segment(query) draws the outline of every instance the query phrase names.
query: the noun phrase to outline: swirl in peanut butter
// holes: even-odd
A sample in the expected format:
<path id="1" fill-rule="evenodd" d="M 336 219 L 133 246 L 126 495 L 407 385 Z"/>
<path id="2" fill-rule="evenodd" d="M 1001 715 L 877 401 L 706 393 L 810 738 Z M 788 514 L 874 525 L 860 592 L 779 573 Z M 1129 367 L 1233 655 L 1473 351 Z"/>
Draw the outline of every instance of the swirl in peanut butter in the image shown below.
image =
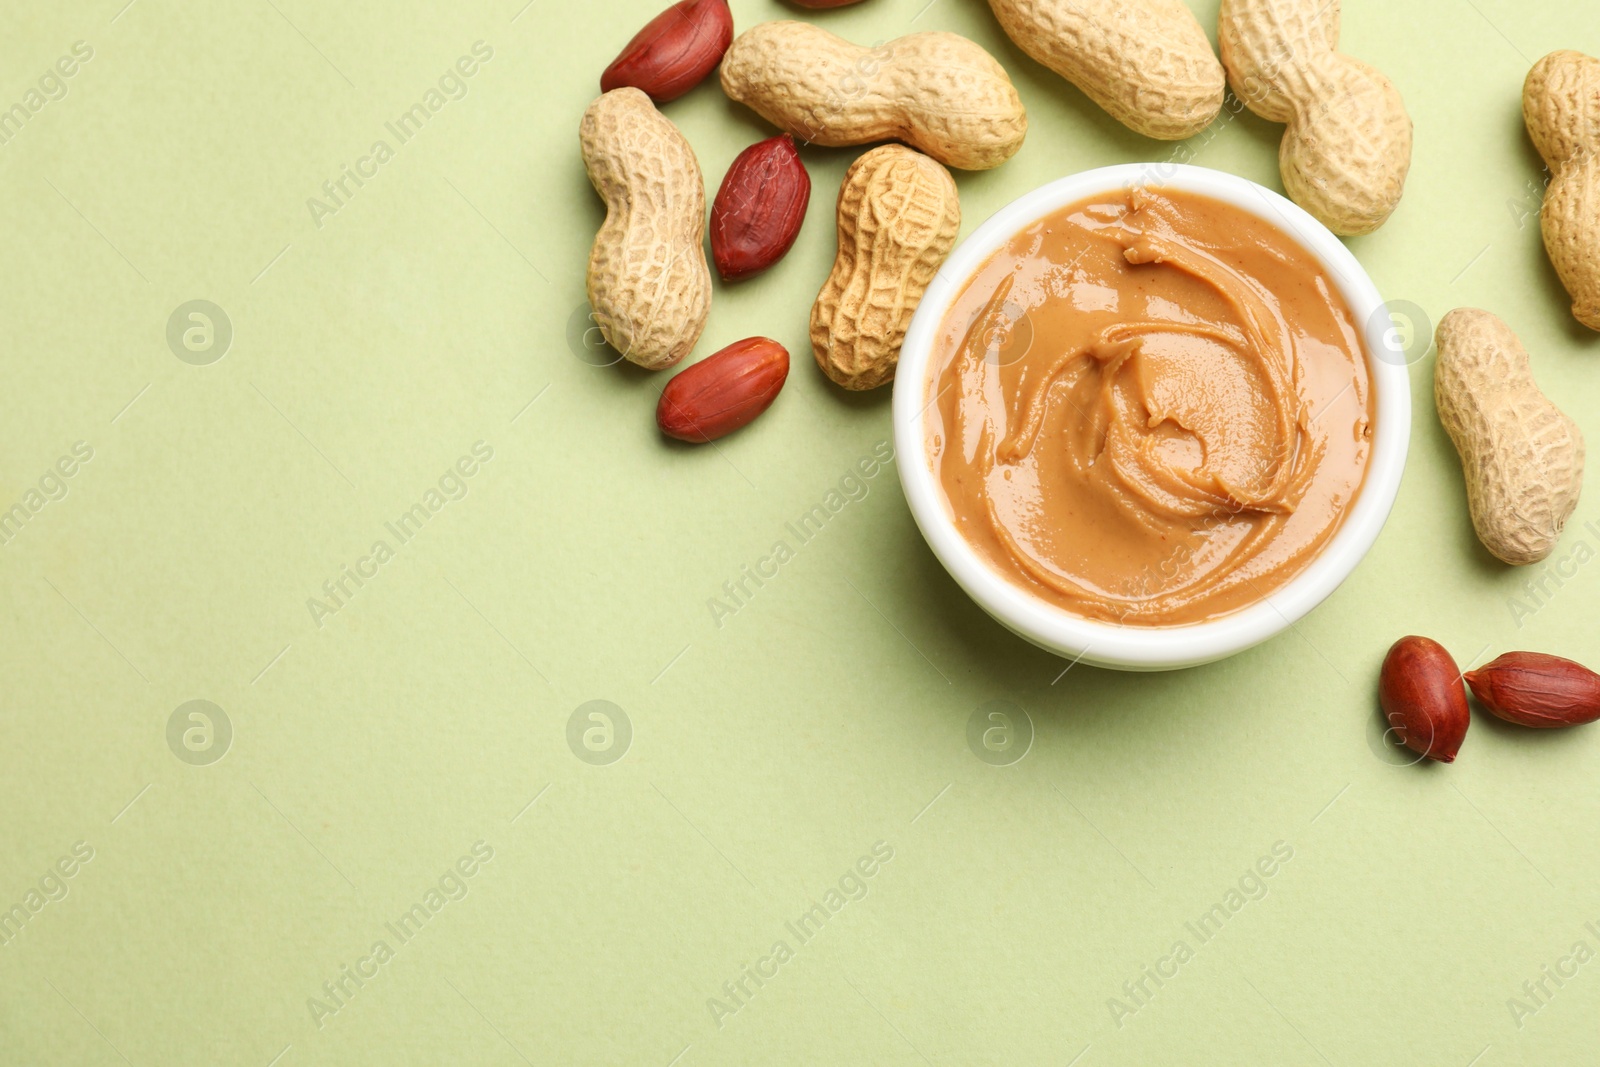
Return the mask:
<path id="1" fill-rule="evenodd" d="M 958 528 L 984 559 L 1014 584 L 1079 615 L 1122 623 L 1165 626 L 1203 621 L 1255 603 L 1300 573 L 1333 535 L 1362 486 L 1370 452 L 1371 393 L 1359 330 L 1329 277 L 1314 258 L 1275 226 L 1221 202 L 1193 194 L 1131 190 L 1074 204 L 1030 225 L 980 267 L 947 312 L 936 340 L 927 435 L 928 454 Z"/>

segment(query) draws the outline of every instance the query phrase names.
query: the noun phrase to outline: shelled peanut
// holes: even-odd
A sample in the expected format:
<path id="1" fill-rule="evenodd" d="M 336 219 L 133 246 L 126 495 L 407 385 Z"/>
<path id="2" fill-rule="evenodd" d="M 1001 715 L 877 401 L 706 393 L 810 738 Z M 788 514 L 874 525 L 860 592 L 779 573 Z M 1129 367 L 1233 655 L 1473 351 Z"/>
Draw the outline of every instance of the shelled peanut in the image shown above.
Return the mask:
<path id="1" fill-rule="evenodd" d="M 1032 58 L 1068 80 L 1121 123 L 1146 136 L 1166 140 L 1184 139 L 1198 133 L 1216 118 L 1224 101 L 1224 74 L 1205 32 L 1183 0 L 989 0 L 990 6 L 1006 35 Z"/>
<path id="2" fill-rule="evenodd" d="M 699 83 L 714 69 L 733 38 L 733 21 L 727 0 L 680 0 L 656 16 L 629 41 L 614 61 L 602 72 L 601 93 L 628 86 L 642 89 L 658 104 L 678 98 Z"/>
<path id="3" fill-rule="evenodd" d="M 1004 68 L 978 45 L 953 33 L 917 32 L 868 50 L 813 25 L 785 20 L 760 24 L 738 35 L 723 58 L 720 77 L 726 94 L 801 141 L 829 147 L 852 146 L 887 140 L 900 140 L 949 166 L 972 170 L 991 169 L 1011 157 L 1021 146 L 1028 127 L 1024 107 Z"/>
<path id="4" fill-rule="evenodd" d="M 1544 653 L 1520 651 L 1506 652 L 1482 667 L 1461 673 L 1447 650 L 1429 638 L 1408 635 L 1394 642 L 1384 660 L 1379 674 L 1379 702 L 1391 730 L 1402 743 L 1425 757 L 1446 763 L 1454 761 L 1470 725 L 1470 712 L 1463 683 L 1480 705 L 1503 721 L 1536 729 L 1556 729 L 1600 721 L 1600 675 L 1570 659 Z"/>
<path id="5" fill-rule="evenodd" d="M 840 190 L 837 207 L 838 250 L 833 267 L 811 311 L 810 334 L 817 365 L 837 384 L 852 391 L 876 388 L 892 378 L 907 327 L 922 295 L 953 246 L 961 222 L 956 184 L 948 171 L 934 160 L 901 145 L 885 145 L 865 153 L 848 169 Z"/>
<path id="6" fill-rule="evenodd" d="M 1549 258 L 1570 295 L 1574 317 L 1591 329 L 1600 330 L 1600 60 L 1574 51 L 1558 51 L 1544 57 L 1532 68 L 1524 84 L 1523 109 L 1527 132 L 1552 174 L 1541 211 L 1541 229 Z"/>
<path id="7" fill-rule="evenodd" d="M 587 291 L 594 318 L 606 341 L 632 362 L 651 370 L 671 366 L 690 352 L 707 322 L 712 286 L 704 253 L 705 197 L 700 169 L 692 149 L 677 127 L 657 111 L 644 91 L 628 86 L 603 94 L 586 109 L 580 128 L 581 151 L 591 183 L 607 204 L 607 216 L 595 239 L 588 264 Z"/>
<path id="8" fill-rule="evenodd" d="M 1499 718 L 1521 725 L 1543 729 L 1585 724 L 1600 719 L 1600 675 L 1571 660 L 1549 654 L 1528 652 L 1510 652 L 1502 655 L 1480 669 L 1466 672 L 1465 679 L 1478 701 Z"/>
<path id="9" fill-rule="evenodd" d="M 1448 651 L 1436 641 L 1415 635 L 1403 637 L 1392 645 L 1383 662 L 1379 680 L 1379 702 L 1391 730 L 1404 745 L 1420 755 L 1439 762 L 1453 762 L 1470 726 L 1470 714 L 1460 672 Z"/>
<path id="10" fill-rule="evenodd" d="M 1288 124 L 1279 149 L 1281 178 L 1288 196 L 1338 235 L 1368 234 L 1385 222 L 1401 200 L 1412 151 L 1412 124 L 1399 93 L 1387 77 L 1363 62 L 1338 52 L 1340 0 L 1222 0 L 1219 17 L 1219 51 L 1234 92 L 1252 112 L 1270 121 Z"/>
<path id="11" fill-rule="evenodd" d="M 708 442 L 724 436 L 750 423 L 769 407 L 786 381 L 790 363 L 788 351 L 776 341 L 765 337 L 752 337 L 735 343 L 696 363 L 674 377 L 663 391 L 657 409 L 657 423 L 664 435 L 688 442 Z"/>
<path id="12" fill-rule="evenodd" d="M 790 135 L 782 134 L 748 147 L 731 163 L 712 205 L 710 242 L 714 264 L 723 280 L 740 280 L 763 271 L 785 255 L 798 235 L 809 203 L 810 179 Z"/>

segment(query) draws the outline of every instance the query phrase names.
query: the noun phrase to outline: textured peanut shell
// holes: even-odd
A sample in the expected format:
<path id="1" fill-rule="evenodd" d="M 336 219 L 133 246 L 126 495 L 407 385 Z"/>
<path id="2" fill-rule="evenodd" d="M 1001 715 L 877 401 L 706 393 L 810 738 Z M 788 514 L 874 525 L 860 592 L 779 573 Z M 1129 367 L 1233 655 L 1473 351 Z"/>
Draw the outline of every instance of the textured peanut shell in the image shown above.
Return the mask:
<path id="1" fill-rule="evenodd" d="M 1397 89 L 1383 74 L 1364 63 L 1338 52 L 1340 0 L 1222 0 L 1219 18 L 1219 51 L 1233 91 L 1254 113 L 1270 121 L 1288 124 L 1280 145 L 1280 172 L 1287 195 L 1338 235 L 1371 233 L 1386 221 L 1400 201 L 1412 154 L 1412 124 Z"/>
<path id="2" fill-rule="evenodd" d="M 1600 60 L 1574 51 L 1557 51 L 1541 59 L 1525 80 L 1523 99 L 1524 118 L 1530 137 L 1552 174 L 1541 211 L 1541 229 L 1549 258 L 1573 300 L 1572 314 L 1589 329 L 1600 330 Z"/>
<path id="3" fill-rule="evenodd" d="M 691 146 L 672 122 L 660 114 L 643 91 L 629 87 L 606 92 L 587 108 L 580 127 L 581 152 L 591 183 L 607 204 L 607 216 L 593 243 L 587 271 L 587 292 L 595 320 L 607 342 L 629 360 L 650 370 L 672 366 L 688 354 L 701 334 L 709 313 L 711 282 L 703 248 L 705 209 L 703 179 Z"/>
<path id="4" fill-rule="evenodd" d="M 1068 80 L 1117 120 L 1145 136 L 1166 140 L 1184 139 L 1201 131 L 1217 117 L 1224 99 L 1224 73 L 1205 33 L 1184 0 L 988 0 L 1004 32 L 1029 56 Z"/>
<path id="5" fill-rule="evenodd" d="M 899 139 L 949 166 L 972 170 L 992 169 L 1016 153 L 1026 136 L 1027 120 L 1021 100 L 1002 66 L 977 44 L 950 32 L 913 33 L 870 49 L 858 46 L 810 24 L 784 20 L 760 24 L 738 35 L 722 60 L 721 81 L 726 94 L 802 141 L 833 148 Z"/>
<path id="6" fill-rule="evenodd" d="M 809 332 L 818 366 L 836 383 L 850 390 L 868 390 L 892 379 L 902 341 L 918 302 L 954 244 L 961 220 L 955 181 L 943 165 L 901 145 L 886 145 L 865 153 L 848 170 L 838 196 L 838 252 L 832 269 L 812 309 Z"/>
<path id="7" fill-rule="evenodd" d="M 1480 540 L 1496 557 L 1509 564 L 1529 564 L 1545 558 L 1552 551 L 1579 498 L 1585 447 L 1578 426 L 1540 392 L 1532 377 L 1528 354 L 1505 322 L 1487 311 L 1462 307 L 1445 315 L 1435 335 L 1439 351 L 1434 380 L 1438 417 L 1460 453 L 1473 525 Z"/>

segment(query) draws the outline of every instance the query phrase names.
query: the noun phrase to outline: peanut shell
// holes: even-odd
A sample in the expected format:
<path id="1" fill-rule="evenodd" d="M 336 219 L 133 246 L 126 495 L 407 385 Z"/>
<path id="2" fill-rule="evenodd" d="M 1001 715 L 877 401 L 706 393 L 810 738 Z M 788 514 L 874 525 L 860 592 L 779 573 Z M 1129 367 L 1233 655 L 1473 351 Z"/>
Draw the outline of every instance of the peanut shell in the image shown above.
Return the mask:
<path id="1" fill-rule="evenodd" d="M 1600 60 L 1574 51 L 1558 51 L 1544 57 L 1531 70 L 1524 84 L 1523 104 L 1525 123 L 1530 136 L 1552 175 L 1541 209 L 1541 229 L 1548 256 L 1572 299 L 1572 314 L 1589 329 L 1600 330 Z"/>
<path id="2" fill-rule="evenodd" d="M 738 35 L 722 60 L 721 81 L 726 94 L 801 141 L 829 147 L 849 146 L 899 139 L 952 167 L 974 170 L 996 167 L 1019 150 L 1028 128 L 1023 104 L 1003 67 L 979 45 L 950 32 L 913 33 L 874 48 L 863 48 L 810 24 L 783 20 L 760 24 Z"/>
<path id="3" fill-rule="evenodd" d="M 872 389 L 892 379 L 905 333 L 918 302 L 954 244 L 961 223 L 957 188 L 949 172 L 934 160 L 901 145 L 886 145 L 865 153 L 848 169 L 838 197 L 838 249 L 834 265 L 812 309 L 810 334 L 817 365 L 836 383 L 850 390 Z"/>
<path id="4" fill-rule="evenodd" d="M 579 132 L 582 154 L 591 183 L 607 204 L 607 216 L 593 243 L 587 271 L 587 292 L 595 320 L 607 342 L 629 360 L 650 370 L 674 365 L 689 353 L 703 330 L 709 313 L 711 282 L 703 247 L 706 214 L 703 181 L 693 150 L 676 126 L 658 112 L 646 94 L 637 88 L 625 87 L 601 95 L 585 111 Z"/>
<path id="5" fill-rule="evenodd" d="M 1166 140 L 1185 139 L 1202 130 L 1217 117 L 1224 99 L 1225 77 L 1208 38 L 1184 0 L 988 0 L 1004 32 L 1030 57 L 1065 78 L 1121 123 L 1146 136 Z"/>
<path id="6" fill-rule="evenodd" d="M 1553 550 L 1578 500 L 1582 482 L 1584 442 L 1577 425 L 1540 392 L 1532 377 L 1528 354 L 1509 326 L 1488 311 L 1461 307 L 1444 316 L 1436 332 L 1438 358 L 1433 377 L 1438 415 L 1461 457 L 1471 518 L 1479 539 L 1499 560 L 1516 565 L 1541 561 Z"/>
<path id="7" fill-rule="evenodd" d="M 1338 52 L 1340 0 L 1222 0 L 1219 18 L 1219 51 L 1233 91 L 1252 112 L 1270 121 L 1287 124 L 1278 155 L 1285 193 L 1336 234 L 1357 235 L 1374 231 L 1386 221 L 1401 199 L 1412 150 L 1412 125 L 1400 94 L 1387 77 L 1363 62 Z"/>

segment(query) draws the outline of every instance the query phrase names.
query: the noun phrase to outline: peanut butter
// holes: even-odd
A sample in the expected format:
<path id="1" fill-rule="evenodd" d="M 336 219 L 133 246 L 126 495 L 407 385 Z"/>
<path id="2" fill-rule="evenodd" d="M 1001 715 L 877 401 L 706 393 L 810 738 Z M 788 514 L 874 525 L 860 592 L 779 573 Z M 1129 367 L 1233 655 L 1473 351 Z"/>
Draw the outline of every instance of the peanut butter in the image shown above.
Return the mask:
<path id="1" fill-rule="evenodd" d="M 1359 326 L 1320 263 L 1280 229 L 1236 208 L 1200 195 L 1135 189 L 1096 197 L 1061 209 L 1022 230 L 978 269 L 946 313 L 934 343 L 927 424 L 927 452 L 956 525 L 982 558 L 1011 582 L 1078 615 L 1121 623 L 1166 626 L 1200 622 L 1254 604 L 1302 571 L 1335 533 L 1363 484 L 1371 447 L 1372 396 Z"/>

